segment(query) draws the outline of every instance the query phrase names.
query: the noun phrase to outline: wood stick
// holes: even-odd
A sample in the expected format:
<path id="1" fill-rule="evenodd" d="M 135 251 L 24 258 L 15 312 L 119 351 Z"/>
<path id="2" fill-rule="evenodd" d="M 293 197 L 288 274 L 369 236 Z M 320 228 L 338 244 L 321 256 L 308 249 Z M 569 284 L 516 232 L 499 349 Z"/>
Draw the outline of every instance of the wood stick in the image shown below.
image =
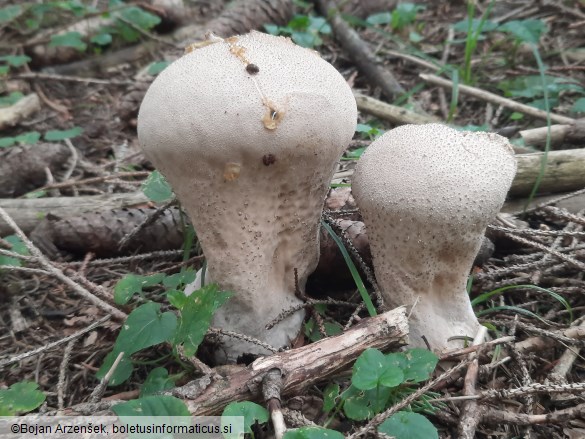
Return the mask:
<path id="1" fill-rule="evenodd" d="M 551 126 L 551 145 L 560 145 L 566 142 L 569 143 L 580 143 L 585 144 L 585 118 L 576 120 L 573 124 L 560 124 Z M 520 135 L 526 145 L 537 146 L 544 146 L 546 143 L 547 134 L 548 130 L 546 126 L 537 128 L 520 131 Z"/>
<path id="2" fill-rule="evenodd" d="M 402 107 L 395 106 L 368 96 L 358 93 L 354 94 L 357 104 L 358 110 L 388 121 L 396 125 L 411 124 L 419 124 L 439 122 L 439 119 L 433 116 L 426 115 L 413 112 Z"/>
<path id="3" fill-rule="evenodd" d="M 262 400 L 262 380 L 265 374 L 273 369 L 279 369 L 282 373 L 282 396 L 297 394 L 303 389 L 322 381 L 348 368 L 366 348 L 375 348 L 385 351 L 395 349 L 408 343 L 408 326 L 405 307 L 400 307 L 371 318 L 366 319 L 340 335 L 324 339 L 312 344 L 258 359 L 245 369 L 223 378 L 214 380 L 206 376 L 170 392 L 175 396 L 183 399 L 192 415 L 217 415 L 229 402 L 242 400 L 257 401 Z"/>
<path id="4" fill-rule="evenodd" d="M 459 84 L 458 89 L 461 94 L 465 94 L 497 105 L 501 105 L 515 111 L 526 114 L 539 119 L 547 120 L 547 112 L 500 96 L 475 87 Z M 452 81 L 430 74 L 418 74 L 422 79 L 432 84 L 441 86 L 445 88 L 452 89 L 453 85 Z M 551 121 L 561 124 L 571 124 L 575 122 L 575 119 L 560 115 L 550 113 Z"/>

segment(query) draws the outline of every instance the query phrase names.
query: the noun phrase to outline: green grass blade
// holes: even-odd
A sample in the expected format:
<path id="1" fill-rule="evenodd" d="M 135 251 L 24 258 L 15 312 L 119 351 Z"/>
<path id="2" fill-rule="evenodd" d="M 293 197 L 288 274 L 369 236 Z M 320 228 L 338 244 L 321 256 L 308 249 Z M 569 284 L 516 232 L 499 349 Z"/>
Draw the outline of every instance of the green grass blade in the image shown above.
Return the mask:
<path id="1" fill-rule="evenodd" d="M 543 89 L 543 97 L 546 114 L 547 132 L 544 152 L 541 160 L 539 172 L 533 187 L 523 209 L 525 211 L 530 204 L 537 193 L 545 172 L 548 159 L 548 155 L 551 145 L 551 123 L 552 125 L 548 90 L 545 75 L 545 67 L 536 44 L 531 44 L 532 50 L 537 63 Z"/>
<path id="2" fill-rule="evenodd" d="M 488 314 L 500 311 L 510 311 L 514 312 L 518 314 L 522 314 L 537 319 L 548 326 L 550 324 L 546 320 L 534 313 L 528 310 L 514 306 L 502 305 L 504 306 L 500 306 L 491 308 L 476 312 L 477 317 Z"/>
<path id="3" fill-rule="evenodd" d="M 495 296 L 499 295 L 506 291 L 516 289 L 530 289 L 546 293 L 563 305 L 563 306 L 568 312 L 570 317 L 570 321 L 573 321 L 573 314 L 572 307 L 565 298 L 557 293 L 548 289 L 533 285 L 525 284 L 527 285 L 511 285 L 499 288 L 492 291 L 481 294 L 471 301 L 472 306 L 487 302 L 491 298 Z"/>
<path id="4" fill-rule="evenodd" d="M 349 269 L 360 294 L 370 316 L 376 316 L 377 314 L 376 310 L 367 291 L 359 273 L 345 246 L 342 241 L 332 229 L 330 225 L 325 222 L 326 221 L 321 220 L 321 224 L 333 239 L 339 248 Z"/>

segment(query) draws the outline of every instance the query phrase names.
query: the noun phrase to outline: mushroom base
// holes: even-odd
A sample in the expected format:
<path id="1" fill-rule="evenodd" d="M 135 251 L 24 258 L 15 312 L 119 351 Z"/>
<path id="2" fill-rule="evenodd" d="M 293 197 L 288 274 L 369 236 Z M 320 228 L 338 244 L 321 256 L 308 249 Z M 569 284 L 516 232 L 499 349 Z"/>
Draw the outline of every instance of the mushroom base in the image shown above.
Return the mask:
<path id="1" fill-rule="evenodd" d="M 445 303 L 428 296 L 420 298 L 419 302 L 415 304 L 409 319 L 409 339 L 411 347 L 429 348 L 437 354 L 448 350 L 460 348 L 470 344 L 479 329 L 480 325 L 468 300 L 458 302 L 454 301 L 446 308 Z"/>
<path id="2" fill-rule="evenodd" d="M 275 348 L 284 348 L 289 346 L 301 329 L 305 314 L 304 308 L 281 320 L 269 330 L 265 326 L 285 310 L 298 306 L 302 301 L 295 296 L 293 290 L 274 295 L 283 298 L 279 302 L 265 301 L 254 306 L 248 301 L 244 301 L 235 296 L 216 311 L 212 321 L 211 326 L 238 333 L 251 339 L 256 339 Z M 242 354 L 262 355 L 269 355 L 273 352 L 253 342 L 228 336 L 222 336 L 220 347 L 215 353 L 215 359 L 218 364 L 235 363 Z M 189 295 L 201 287 L 201 270 L 199 270 L 194 282 L 186 286 L 184 294 Z M 208 272 L 206 274 L 206 283 L 213 282 Z"/>

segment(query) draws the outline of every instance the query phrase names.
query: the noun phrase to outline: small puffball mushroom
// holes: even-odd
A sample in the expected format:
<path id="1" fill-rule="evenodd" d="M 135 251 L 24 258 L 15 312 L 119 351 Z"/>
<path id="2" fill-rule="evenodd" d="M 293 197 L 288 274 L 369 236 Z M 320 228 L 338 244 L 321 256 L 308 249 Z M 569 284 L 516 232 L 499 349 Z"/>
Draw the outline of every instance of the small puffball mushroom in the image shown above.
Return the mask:
<path id="1" fill-rule="evenodd" d="M 464 346 L 462 337 L 474 337 L 479 326 L 466 291 L 466 283 L 474 258 L 479 250 L 486 227 L 500 210 L 516 172 L 516 163 L 513 151 L 507 139 L 496 134 L 483 132 L 461 132 L 440 124 L 401 126 L 386 133 L 370 145 L 358 162 L 352 181 L 352 190 L 365 222 L 373 258 L 375 273 L 386 304 L 392 306 L 406 305 L 412 308 L 409 339 L 412 346 L 426 347 L 423 336 L 435 352 Z"/>
<path id="2" fill-rule="evenodd" d="M 206 281 L 212 280 L 235 294 L 215 315 L 212 325 L 256 338 L 277 348 L 287 346 L 300 330 L 304 316 L 304 310 L 297 311 L 267 331 L 264 326 L 285 310 L 299 305 L 302 301 L 295 296 L 295 268 L 298 274 L 298 289 L 303 292 L 307 277 L 317 265 L 319 253 L 319 221 L 325 196 L 337 162 L 354 134 L 357 116 L 356 104 L 350 88 L 341 75 L 315 52 L 295 45 L 289 39 L 253 32 L 223 40 L 216 37 L 207 44 L 200 44 L 164 70 L 151 85 L 142 103 L 138 118 L 138 138 L 147 156 L 166 177 L 191 218 L 208 263 Z M 228 357 L 221 360 L 233 361 L 243 353 L 268 354 L 265 349 L 241 340 L 222 337 L 222 351 Z"/>

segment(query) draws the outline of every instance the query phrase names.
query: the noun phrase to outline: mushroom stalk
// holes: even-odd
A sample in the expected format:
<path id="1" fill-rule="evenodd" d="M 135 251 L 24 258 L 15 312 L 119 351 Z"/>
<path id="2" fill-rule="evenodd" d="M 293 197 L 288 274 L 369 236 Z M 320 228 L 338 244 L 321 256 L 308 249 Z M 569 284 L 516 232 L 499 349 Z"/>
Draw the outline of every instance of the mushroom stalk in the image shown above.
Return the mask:
<path id="1" fill-rule="evenodd" d="M 253 32 L 246 35 L 214 40 L 182 57 L 163 71 L 150 87 L 141 106 L 138 121 L 139 140 L 147 156 L 168 179 L 191 219 L 208 263 L 208 278 L 236 294 L 215 315 L 212 325 L 260 339 L 278 348 L 287 346 L 300 330 L 304 314 L 303 309 L 286 318 L 269 331 L 264 326 L 284 311 L 302 303 L 295 295 L 295 268 L 298 273 L 298 288 L 302 293 L 307 278 L 317 265 L 319 253 L 318 226 L 324 199 L 337 162 L 354 133 L 357 111 L 351 90 L 341 75 L 315 52 L 296 46 L 288 39 Z M 226 360 L 233 361 L 243 353 L 266 354 L 264 349 L 239 340 L 225 338 L 221 341 Z"/>
<path id="2" fill-rule="evenodd" d="M 353 178 L 352 189 L 366 225 L 376 277 L 388 306 L 406 305 L 411 308 L 410 325 L 410 340 L 412 345 L 426 347 L 425 338 L 433 351 L 462 347 L 467 336 L 473 338 L 479 327 L 466 290 L 467 279 L 474 259 L 480 247 L 486 227 L 501 208 L 516 171 L 516 164 L 512 148 L 506 138 L 490 133 L 461 132 L 440 124 L 406 125 L 389 131 L 370 145 L 359 161 Z"/>

